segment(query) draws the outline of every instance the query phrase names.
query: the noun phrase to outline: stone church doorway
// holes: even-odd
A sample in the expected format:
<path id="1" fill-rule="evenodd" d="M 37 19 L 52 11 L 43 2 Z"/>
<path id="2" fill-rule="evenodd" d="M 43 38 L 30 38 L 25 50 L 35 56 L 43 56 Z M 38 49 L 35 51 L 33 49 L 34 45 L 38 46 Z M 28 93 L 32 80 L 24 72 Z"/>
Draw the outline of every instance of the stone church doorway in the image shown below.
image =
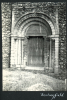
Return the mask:
<path id="1" fill-rule="evenodd" d="M 58 71 L 58 60 L 59 54 L 58 56 L 59 48 L 58 50 L 59 42 L 59 35 L 57 35 L 56 30 L 55 32 L 56 27 L 50 18 L 51 17 L 49 17 L 42 13 L 30 13 L 23 16 L 20 18 L 19 19 L 15 25 L 15 28 L 13 32 L 12 30 L 11 41 L 11 67 L 15 66 L 19 68 L 27 68 L 29 66 L 35 66 L 37 68 L 36 66 L 42 66 L 39 68 L 47 69 L 52 69 L 54 71 Z"/>

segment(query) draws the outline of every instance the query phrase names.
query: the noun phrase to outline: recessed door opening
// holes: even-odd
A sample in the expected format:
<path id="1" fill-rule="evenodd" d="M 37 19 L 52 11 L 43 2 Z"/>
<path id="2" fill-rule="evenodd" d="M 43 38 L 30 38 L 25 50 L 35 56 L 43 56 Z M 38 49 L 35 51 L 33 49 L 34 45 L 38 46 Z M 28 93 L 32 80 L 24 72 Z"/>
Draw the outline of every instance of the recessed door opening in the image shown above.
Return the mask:
<path id="1" fill-rule="evenodd" d="M 28 39 L 28 66 L 44 66 L 44 38 L 41 36 L 30 36 Z"/>

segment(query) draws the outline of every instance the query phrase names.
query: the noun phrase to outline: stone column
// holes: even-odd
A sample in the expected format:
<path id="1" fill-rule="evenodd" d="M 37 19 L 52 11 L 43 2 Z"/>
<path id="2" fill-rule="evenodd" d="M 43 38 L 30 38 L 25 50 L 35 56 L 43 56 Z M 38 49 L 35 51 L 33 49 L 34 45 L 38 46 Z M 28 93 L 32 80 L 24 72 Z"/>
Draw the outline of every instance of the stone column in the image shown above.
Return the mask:
<path id="1" fill-rule="evenodd" d="M 14 52 L 15 62 L 15 66 L 16 64 L 16 39 L 14 39 L 15 43 L 14 47 L 14 51 L 15 53 Z"/>
<path id="2" fill-rule="evenodd" d="M 58 74 L 58 71 L 59 67 L 58 69 L 59 65 L 59 37 L 57 37 L 57 34 L 59 36 L 59 28 L 58 15 L 58 4 L 56 7 L 55 15 L 56 19 L 56 23 L 55 32 L 56 30 L 55 39 L 55 66 L 54 70 L 55 74 Z"/>
<path id="3" fill-rule="evenodd" d="M 15 38 L 11 37 L 11 67 L 15 66 L 14 65 L 14 39 Z"/>
<path id="4" fill-rule="evenodd" d="M 21 38 L 19 41 L 19 63 L 21 66 Z"/>
<path id="5" fill-rule="evenodd" d="M 55 66 L 54 70 L 55 74 L 58 74 L 59 60 L 59 38 L 57 36 L 55 39 Z"/>
<path id="6" fill-rule="evenodd" d="M 18 40 L 16 38 L 15 45 L 15 63 L 17 66 L 17 56 L 18 46 L 17 42 L 18 44 Z"/>
<path id="7" fill-rule="evenodd" d="M 17 64 L 19 64 L 19 38 L 17 41 Z"/>
<path id="8" fill-rule="evenodd" d="M 23 40 L 21 40 L 21 63 L 23 66 Z"/>
<path id="9" fill-rule="evenodd" d="M 18 39 L 18 65 L 22 64 L 21 63 L 21 41 L 22 40 Z"/>

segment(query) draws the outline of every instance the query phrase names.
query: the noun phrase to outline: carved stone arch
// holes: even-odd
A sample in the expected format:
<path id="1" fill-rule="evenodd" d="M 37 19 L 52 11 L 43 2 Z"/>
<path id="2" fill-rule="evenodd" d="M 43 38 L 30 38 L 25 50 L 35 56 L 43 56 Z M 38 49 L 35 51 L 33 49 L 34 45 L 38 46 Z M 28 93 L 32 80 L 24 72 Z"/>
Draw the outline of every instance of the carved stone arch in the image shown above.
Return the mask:
<path id="1" fill-rule="evenodd" d="M 21 26 L 23 28 L 25 22 L 28 22 L 33 19 L 37 19 L 36 18 L 41 21 L 40 19 L 44 20 L 41 22 L 46 22 L 48 25 L 48 27 L 49 25 L 52 31 L 52 34 L 55 35 L 55 27 L 53 23 L 50 19 L 51 18 L 49 18 L 44 15 L 40 15 L 42 14 L 38 15 L 36 13 L 34 17 L 32 12 L 31 14 L 26 15 L 19 19 L 16 24 L 14 28 L 14 32 L 16 35 Z"/>
<path id="2" fill-rule="evenodd" d="M 55 22 L 56 21 L 52 19 L 50 15 L 49 17 L 46 13 L 40 12 L 41 13 L 37 12 L 39 13 L 27 13 L 21 16 L 15 24 L 15 28 L 19 23 L 20 25 L 20 22 L 24 21 L 29 18 L 32 17 L 37 17 L 44 18 L 46 21 L 46 19 L 49 20 L 54 24 Z"/>
<path id="3" fill-rule="evenodd" d="M 29 18 L 31 19 L 27 19 L 25 22 L 21 23 L 21 26 L 20 24 L 16 31 L 14 29 L 14 33 L 18 34 L 22 32 L 26 26 L 27 25 L 31 22 L 36 22 L 34 21 L 41 23 L 46 27 L 48 27 L 49 30 L 52 31 L 50 27 L 47 22 L 42 19 L 38 18 Z"/>
<path id="4" fill-rule="evenodd" d="M 48 36 L 49 32 L 46 26 L 44 25 L 40 22 L 39 23 L 37 22 L 31 22 L 27 24 L 24 28 L 22 32 L 24 32 L 24 36 L 28 35 L 27 34 L 27 32 L 30 27 L 30 26 L 35 25 L 37 25 L 41 27 L 41 25 L 44 29 L 44 35 L 46 35 L 47 34 Z M 50 34 L 52 34 L 51 30 L 50 29 Z M 46 31 L 46 34 L 45 33 Z"/>
<path id="5" fill-rule="evenodd" d="M 51 27 L 49 27 L 45 25 L 44 24 L 44 23 L 38 20 L 34 21 L 33 19 L 32 21 L 30 21 L 26 23 L 23 24 L 25 25 L 21 25 L 20 30 L 19 28 L 18 35 L 19 33 L 21 37 L 21 35 L 24 36 L 25 36 L 25 32 L 26 28 L 35 23 L 35 24 L 39 24 L 43 26 L 47 32 L 47 34 L 50 30 L 50 34 L 51 36 L 52 32 L 50 28 Z M 48 28 L 47 29 L 47 27 L 48 27 Z M 49 30 L 49 31 L 48 32 L 48 30 Z"/>

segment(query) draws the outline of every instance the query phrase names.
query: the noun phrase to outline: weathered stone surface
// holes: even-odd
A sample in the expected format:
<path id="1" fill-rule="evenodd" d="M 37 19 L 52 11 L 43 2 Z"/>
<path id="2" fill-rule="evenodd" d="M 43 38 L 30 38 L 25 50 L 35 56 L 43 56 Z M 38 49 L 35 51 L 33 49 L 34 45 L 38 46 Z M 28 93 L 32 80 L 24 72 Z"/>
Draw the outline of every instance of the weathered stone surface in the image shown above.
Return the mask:
<path id="1" fill-rule="evenodd" d="M 10 61 L 10 44 L 11 40 L 10 42 L 11 28 L 11 3 L 1 3 L 1 8 L 2 22 L 2 64 L 3 62 L 2 66 L 5 67 L 9 67 L 10 63 L 9 65 Z"/>
<path id="2" fill-rule="evenodd" d="M 60 37 L 59 42 L 60 40 L 59 45 L 59 63 L 61 68 L 66 68 L 66 2 L 62 2 L 64 3 L 60 3 L 59 10 L 59 33 Z"/>

